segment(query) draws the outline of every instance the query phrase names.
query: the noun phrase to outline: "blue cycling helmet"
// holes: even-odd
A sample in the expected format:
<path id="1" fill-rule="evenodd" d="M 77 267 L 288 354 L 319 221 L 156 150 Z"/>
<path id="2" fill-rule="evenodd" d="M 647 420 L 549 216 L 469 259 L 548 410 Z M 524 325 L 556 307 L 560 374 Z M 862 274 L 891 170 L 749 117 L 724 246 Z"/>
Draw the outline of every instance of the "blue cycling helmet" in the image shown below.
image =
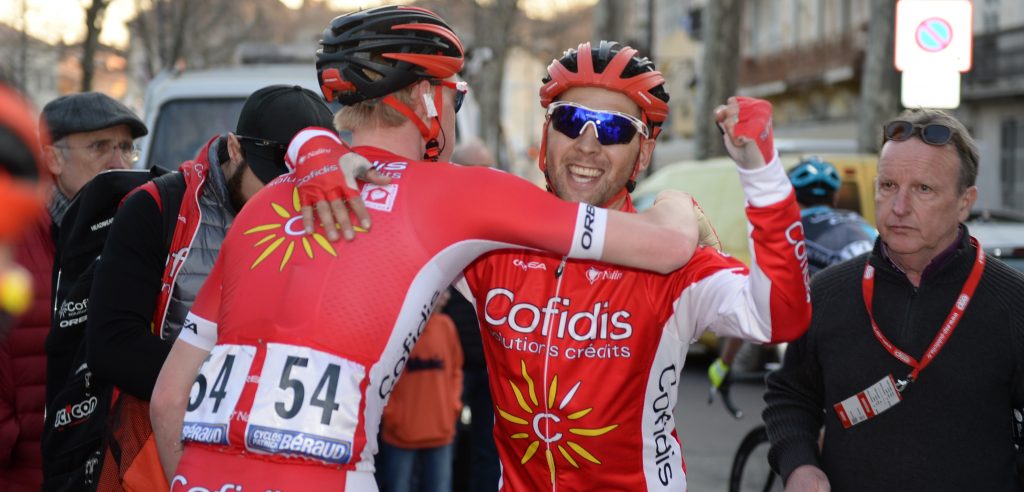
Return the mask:
<path id="1" fill-rule="evenodd" d="M 841 183 L 837 170 L 832 164 L 822 160 L 815 155 L 802 160 L 788 172 L 789 179 L 798 194 L 807 194 L 817 197 L 824 197 L 839 190 Z"/>

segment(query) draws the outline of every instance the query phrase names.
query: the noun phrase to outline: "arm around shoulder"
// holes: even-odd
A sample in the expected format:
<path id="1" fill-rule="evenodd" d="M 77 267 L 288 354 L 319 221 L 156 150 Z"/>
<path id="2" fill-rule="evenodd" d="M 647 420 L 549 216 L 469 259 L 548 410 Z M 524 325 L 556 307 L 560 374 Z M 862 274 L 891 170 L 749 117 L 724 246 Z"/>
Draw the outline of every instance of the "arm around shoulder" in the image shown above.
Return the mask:
<path id="1" fill-rule="evenodd" d="M 680 268 L 689 261 L 697 247 L 700 235 L 695 212 L 695 203 L 690 195 L 676 190 L 667 190 L 660 193 L 654 205 L 644 213 L 630 214 L 609 210 L 607 232 L 601 260 L 630 267 L 650 270 L 665 274 Z"/>

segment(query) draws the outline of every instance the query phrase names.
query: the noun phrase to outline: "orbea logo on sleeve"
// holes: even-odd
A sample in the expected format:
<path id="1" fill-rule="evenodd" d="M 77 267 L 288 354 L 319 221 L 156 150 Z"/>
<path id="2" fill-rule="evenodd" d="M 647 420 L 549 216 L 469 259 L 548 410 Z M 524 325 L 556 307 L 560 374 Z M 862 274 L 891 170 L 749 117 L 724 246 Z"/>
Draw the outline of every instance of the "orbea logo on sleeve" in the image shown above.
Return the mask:
<path id="1" fill-rule="evenodd" d="M 361 196 L 367 209 L 368 208 L 386 212 L 390 212 L 393 207 L 398 188 L 398 184 L 380 185 L 368 184 L 362 189 Z"/>

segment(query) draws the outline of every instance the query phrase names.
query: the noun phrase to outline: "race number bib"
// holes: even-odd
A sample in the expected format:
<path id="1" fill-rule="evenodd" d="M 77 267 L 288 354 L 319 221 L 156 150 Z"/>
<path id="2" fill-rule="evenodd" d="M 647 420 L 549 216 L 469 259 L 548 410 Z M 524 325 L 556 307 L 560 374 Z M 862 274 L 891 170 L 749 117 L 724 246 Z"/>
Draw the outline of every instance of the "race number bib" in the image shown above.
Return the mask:
<path id="1" fill-rule="evenodd" d="M 358 413 L 362 397 L 359 385 L 366 375 L 365 366 L 328 353 L 301 346 L 270 343 L 267 347 L 267 353 L 245 435 L 247 449 L 254 452 L 309 458 L 331 464 L 347 464 L 352 456 L 352 446 L 359 419 Z"/>
<path id="2" fill-rule="evenodd" d="M 216 345 L 204 362 L 192 387 L 182 430 L 182 440 L 202 443 L 227 445 L 231 415 L 235 410 L 256 351 L 255 346 L 239 345 Z"/>

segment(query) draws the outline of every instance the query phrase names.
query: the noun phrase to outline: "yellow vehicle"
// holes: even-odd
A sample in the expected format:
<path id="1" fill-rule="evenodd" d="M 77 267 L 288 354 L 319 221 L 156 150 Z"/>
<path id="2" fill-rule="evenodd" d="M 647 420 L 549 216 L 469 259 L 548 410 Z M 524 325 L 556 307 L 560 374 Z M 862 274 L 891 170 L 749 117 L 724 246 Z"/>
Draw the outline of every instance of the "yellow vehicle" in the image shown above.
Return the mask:
<path id="1" fill-rule="evenodd" d="M 747 220 L 744 209 L 745 199 L 736 172 L 735 164 L 727 156 L 703 161 L 685 161 L 665 166 L 638 184 L 633 196 L 638 210 L 650 206 L 658 192 L 667 189 L 676 189 L 689 193 L 696 198 L 716 229 L 722 242 L 724 251 L 749 264 Z M 835 165 L 842 179 L 838 208 L 857 211 L 874 227 L 874 185 L 877 156 L 869 154 L 816 154 L 822 159 Z M 800 161 L 804 154 L 787 154 L 780 157 L 787 170 Z"/>
<path id="2" fill-rule="evenodd" d="M 695 197 L 716 229 L 725 252 L 749 265 L 748 227 L 745 212 L 745 199 L 737 175 L 736 166 L 730 158 L 723 157 L 702 161 L 687 161 L 671 164 L 660 169 L 639 184 L 632 195 L 636 207 L 641 210 L 650 206 L 659 191 L 666 189 L 677 189 L 688 193 Z M 839 193 L 839 208 L 858 212 L 873 226 L 875 225 L 874 200 L 874 182 L 876 175 L 877 156 L 869 154 L 791 154 L 779 155 L 786 170 L 798 163 L 805 155 L 816 155 L 822 159 L 835 165 L 841 177 L 842 183 Z M 693 348 L 718 351 L 718 341 L 716 336 L 708 330 Z"/>

